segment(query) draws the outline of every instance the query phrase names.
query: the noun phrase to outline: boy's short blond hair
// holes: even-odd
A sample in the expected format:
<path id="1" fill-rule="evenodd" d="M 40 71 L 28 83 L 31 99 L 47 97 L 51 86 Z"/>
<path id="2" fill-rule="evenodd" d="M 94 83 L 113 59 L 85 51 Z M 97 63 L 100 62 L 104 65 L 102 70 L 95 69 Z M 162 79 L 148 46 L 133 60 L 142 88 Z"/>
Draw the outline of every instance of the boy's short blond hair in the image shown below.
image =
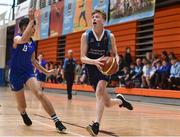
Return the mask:
<path id="1" fill-rule="evenodd" d="M 106 19 L 106 14 L 103 10 L 97 9 L 96 9 L 92 12 L 92 16 L 97 13 L 100 13 L 105 21 Z"/>

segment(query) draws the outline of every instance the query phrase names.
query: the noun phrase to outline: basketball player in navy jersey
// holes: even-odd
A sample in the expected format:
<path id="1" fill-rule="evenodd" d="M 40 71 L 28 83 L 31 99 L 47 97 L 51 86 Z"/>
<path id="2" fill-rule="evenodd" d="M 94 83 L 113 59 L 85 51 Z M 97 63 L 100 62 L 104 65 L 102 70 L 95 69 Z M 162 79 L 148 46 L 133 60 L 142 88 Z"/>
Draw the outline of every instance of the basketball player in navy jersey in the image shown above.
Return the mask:
<path id="1" fill-rule="evenodd" d="M 48 71 L 41 66 L 39 64 L 35 58 L 35 44 L 31 37 L 34 34 L 35 30 L 35 25 L 34 10 L 30 10 L 29 13 L 29 18 L 24 18 L 20 21 L 19 26 L 20 30 L 18 35 L 14 37 L 13 49 L 13 53 L 11 62 L 10 75 L 10 85 L 15 94 L 18 109 L 20 113 L 25 124 L 25 125 L 29 126 L 33 124 L 31 120 L 26 112 L 26 102 L 24 92 L 24 84 L 26 84 L 38 99 L 41 103 L 46 112 L 52 117 L 50 118 L 54 121 L 57 131 L 59 132 L 63 132 L 67 129 L 66 128 L 61 122 L 58 118 L 51 103 L 42 91 L 40 85 L 35 77 L 34 70 L 34 66 L 42 72 L 47 75 L 55 75 L 57 71 L 53 70 Z"/>
<path id="2" fill-rule="evenodd" d="M 87 127 L 87 131 L 93 136 L 98 134 L 99 130 L 100 123 L 103 115 L 104 107 L 110 107 L 114 105 L 119 105 L 119 107 L 124 107 L 128 109 L 129 110 L 133 110 L 133 106 L 120 94 L 117 95 L 115 99 L 110 98 L 106 90 L 107 83 L 109 80 L 109 76 L 104 75 L 97 69 L 99 68 L 103 65 L 101 61 L 103 60 L 103 56 L 109 56 L 111 52 L 116 59 L 117 63 L 119 62 L 119 57 L 117 51 L 115 39 L 114 35 L 109 31 L 104 29 L 103 25 L 106 20 L 106 15 L 103 11 L 96 9 L 92 14 L 92 24 L 93 22 L 92 28 L 83 33 L 81 39 L 81 61 L 86 64 L 87 74 L 90 83 L 93 87 L 96 93 L 96 118 L 94 122 Z"/>

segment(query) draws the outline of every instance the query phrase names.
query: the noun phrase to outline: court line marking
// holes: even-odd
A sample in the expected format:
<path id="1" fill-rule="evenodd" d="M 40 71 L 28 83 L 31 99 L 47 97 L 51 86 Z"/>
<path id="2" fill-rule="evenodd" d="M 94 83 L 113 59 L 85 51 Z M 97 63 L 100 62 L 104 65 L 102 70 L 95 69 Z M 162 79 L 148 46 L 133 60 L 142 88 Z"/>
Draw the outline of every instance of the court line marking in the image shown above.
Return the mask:
<path id="1" fill-rule="evenodd" d="M 42 122 L 35 120 L 33 120 L 33 122 L 46 126 L 54 129 L 56 128 L 52 126 Z M 69 131 L 65 131 L 65 133 L 68 133 L 75 136 L 85 137 L 86 136 L 73 132 Z"/>
<path id="2" fill-rule="evenodd" d="M 98 132 L 105 134 L 107 136 L 108 136 L 114 137 L 119 136 L 114 133 L 107 131 L 101 130 Z M 75 124 L 63 121 L 60 122 L 71 125 L 77 127 L 85 129 L 85 127 Z M 36 114 L 32 114 L 35 116 L 42 117 L 40 118 L 51 119 L 47 117 L 42 115 Z"/>

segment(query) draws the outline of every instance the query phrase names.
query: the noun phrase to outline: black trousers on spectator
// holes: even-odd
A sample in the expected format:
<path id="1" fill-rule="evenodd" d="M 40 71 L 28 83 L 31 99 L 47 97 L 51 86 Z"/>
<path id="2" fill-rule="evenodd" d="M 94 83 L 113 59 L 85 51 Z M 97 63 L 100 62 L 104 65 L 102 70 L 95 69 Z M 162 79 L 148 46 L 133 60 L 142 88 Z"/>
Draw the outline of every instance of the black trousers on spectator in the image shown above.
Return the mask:
<path id="1" fill-rule="evenodd" d="M 74 80 L 74 72 L 73 74 L 69 73 L 64 75 L 66 76 L 65 77 L 67 88 L 68 99 L 71 99 L 72 97 L 72 88 Z"/>
<path id="2" fill-rule="evenodd" d="M 151 88 L 157 88 L 157 86 L 162 89 L 168 89 L 168 80 L 169 74 L 164 72 L 165 73 L 158 73 L 156 72 L 151 79 Z"/>
<path id="3" fill-rule="evenodd" d="M 170 86 L 171 89 L 174 89 L 173 85 L 174 87 L 175 85 L 175 89 L 179 87 L 180 85 L 180 77 L 176 78 L 174 77 L 169 78 L 171 79 Z"/>

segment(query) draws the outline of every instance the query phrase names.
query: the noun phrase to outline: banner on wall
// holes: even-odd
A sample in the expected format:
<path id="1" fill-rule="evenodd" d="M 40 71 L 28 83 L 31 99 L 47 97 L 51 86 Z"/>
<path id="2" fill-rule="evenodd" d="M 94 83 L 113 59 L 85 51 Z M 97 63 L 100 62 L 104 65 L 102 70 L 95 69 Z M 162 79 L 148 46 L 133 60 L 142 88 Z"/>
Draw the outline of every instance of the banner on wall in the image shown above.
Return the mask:
<path id="1" fill-rule="evenodd" d="M 150 17 L 154 16 L 155 8 L 155 0 L 110 0 L 110 11 L 109 25 L 119 23 L 135 20 L 141 19 L 143 18 Z"/>
<path id="2" fill-rule="evenodd" d="M 66 34 L 73 32 L 73 24 L 74 14 L 76 2 L 76 0 L 65 0 L 64 3 L 64 9 L 63 24 L 63 32 L 61 33 Z"/>
<path id="3" fill-rule="evenodd" d="M 89 28 L 91 25 L 91 21 L 92 5 L 92 1 L 88 0 L 76 0 L 76 7 L 75 11 L 74 24 L 74 32 L 83 30 Z"/>
<path id="4" fill-rule="evenodd" d="M 51 8 L 51 14 L 50 29 L 50 36 L 60 36 L 62 34 L 62 30 L 63 16 L 64 15 L 63 11 L 64 1 L 62 0 L 57 3 L 52 5 Z"/>
<path id="5" fill-rule="evenodd" d="M 93 0 L 93 10 L 98 9 L 102 10 L 103 11 L 106 13 L 106 21 L 105 25 L 107 25 L 108 21 L 108 17 L 109 5 L 109 0 Z"/>
<path id="6" fill-rule="evenodd" d="M 29 0 L 26 1 L 18 5 L 17 8 L 15 16 L 15 19 L 17 19 L 24 16 L 28 15 L 29 7 L 31 1 Z"/>
<path id="7" fill-rule="evenodd" d="M 40 31 L 41 21 L 40 23 L 41 18 L 40 14 L 40 10 L 36 10 L 35 12 L 36 24 L 35 32 L 33 38 L 35 40 L 39 40 L 40 38 Z"/>
<path id="8" fill-rule="evenodd" d="M 41 23 L 40 28 L 40 37 L 41 39 L 45 39 L 48 38 L 49 34 L 49 30 L 50 18 L 50 14 L 51 8 L 52 7 L 48 6 L 42 9 L 41 10 L 41 16 L 40 25 Z"/>

